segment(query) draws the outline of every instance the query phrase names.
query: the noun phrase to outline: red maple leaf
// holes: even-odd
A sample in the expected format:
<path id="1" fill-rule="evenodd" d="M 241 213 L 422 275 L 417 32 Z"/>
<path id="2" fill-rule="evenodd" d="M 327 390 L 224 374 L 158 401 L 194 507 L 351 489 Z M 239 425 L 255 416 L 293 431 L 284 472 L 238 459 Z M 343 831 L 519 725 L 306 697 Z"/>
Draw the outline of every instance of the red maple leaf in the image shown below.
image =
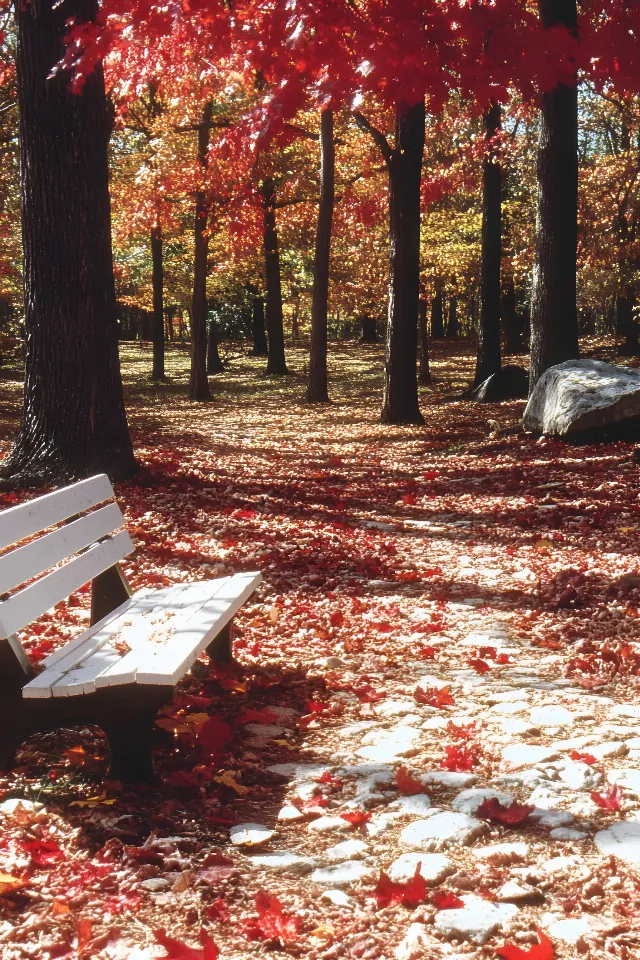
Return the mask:
<path id="1" fill-rule="evenodd" d="M 552 943 L 542 930 L 538 929 L 537 931 L 539 943 L 526 950 L 516 946 L 506 944 L 497 949 L 497 955 L 505 960 L 554 960 L 555 955 Z"/>
<path id="2" fill-rule="evenodd" d="M 260 711 L 249 709 L 245 709 L 243 715 L 239 718 L 241 723 L 256 723 L 264 725 L 277 724 L 279 718 L 266 707 Z"/>
<path id="3" fill-rule="evenodd" d="M 497 651 L 495 647 L 491 646 L 481 646 L 477 652 L 477 656 L 483 658 L 487 658 L 495 660 L 497 655 Z"/>
<path id="4" fill-rule="evenodd" d="M 255 903 L 258 916 L 249 920 L 245 927 L 245 932 L 248 939 L 253 940 L 279 941 L 283 944 L 297 940 L 302 918 L 298 916 L 285 914 L 282 904 L 277 897 L 272 896 L 261 890 L 255 895 Z"/>
<path id="5" fill-rule="evenodd" d="M 202 748 L 208 753 L 213 755 L 223 753 L 232 738 L 232 731 L 229 725 L 215 716 L 211 716 L 205 723 L 200 730 L 198 736 L 198 740 Z"/>
<path id="6" fill-rule="evenodd" d="M 417 687 L 414 691 L 414 698 L 418 703 L 440 708 L 445 706 L 454 704 L 454 700 L 450 692 L 448 687 L 439 688 L 435 687 L 425 688 Z"/>
<path id="7" fill-rule="evenodd" d="M 526 820 L 534 810 L 536 806 L 521 804 L 515 800 L 508 806 L 503 805 L 497 798 L 493 797 L 485 800 L 476 810 L 476 816 L 512 826 L 520 825 Z"/>
<path id="8" fill-rule="evenodd" d="M 319 816 L 319 808 L 326 808 L 329 802 L 328 798 L 319 795 L 308 799 L 304 799 L 296 798 L 292 800 L 292 805 L 301 812 L 306 814 L 317 812 Z"/>
<path id="9" fill-rule="evenodd" d="M 340 611 L 336 611 L 330 615 L 329 621 L 332 626 L 337 628 L 341 627 L 344 623 L 345 618 L 343 613 Z"/>
<path id="10" fill-rule="evenodd" d="M 451 891 L 437 891 L 430 895 L 430 900 L 440 909 L 454 909 L 464 907 L 464 902 Z"/>
<path id="11" fill-rule="evenodd" d="M 582 762 L 586 764 L 591 765 L 597 763 L 597 758 L 587 752 L 582 752 L 575 750 L 571 752 L 570 756 L 572 760 Z"/>
<path id="12" fill-rule="evenodd" d="M 450 745 L 445 747 L 446 755 L 445 759 L 441 763 L 441 768 L 453 771 L 468 771 L 474 768 L 477 761 L 479 753 L 479 749 L 473 745 L 465 746 Z"/>
<path id="13" fill-rule="evenodd" d="M 354 829 L 362 827 L 372 819 L 372 813 L 361 811 L 356 811 L 340 814 L 341 818 L 351 825 Z"/>
<path id="14" fill-rule="evenodd" d="M 374 891 L 378 908 L 401 904 L 407 907 L 413 908 L 425 902 L 427 889 L 426 883 L 420 872 L 421 864 L 418 863 L 415 874 L 408 882 L 393 882 L 385 872 L 381 871 Z"/>
<path id="15" fill-rule="evenodd" d="M 403 765 L 396 771 L 395 778 L 397 787 L 399 792 L 404 795 L 409 796 L 425 793 L 425 787 L 421 782 L 410 774 Z"/>
<path id="16" fill-rule="evenodd" d="M 336 789 L 341 789 L 344 785 L 344 781 L 337 778 L 327 771 L 325 771 L 320 777 L 316 778 L 316 782 L 322 784 L 330 786 Z"/>
<path id="17" fill-rule="evenodd" d="M 507 653 L 501 653 L 495 658 L 495 662 L 500 665 L 505 665 L 511 663 L 511 659 Z"/>
<path id="18" fill-rule="evenodd" d="M 435 659 L 436 653 L 436 649 L 432 646 L 426 646 L 419 648 L 416 652 L 417 656 L 423 659 L 427 659 L 431 660 Z"/>
<path id="19" fill-rule="evenodd" d="M 467 662 L 475 671 L 481 674 L 489 672 L 491 669 L 489 664 L 485 661 L 481 659 L 469 659 Z"/>
<path id="20" fill-rule="evenodd" d="M 54 840 L 46 839 L 41 840 L 27 841 L 20 841 L 19 845 L 30 857 L 32 863 L 40 867 L 46 867 L 62 861 L 66 859 L 66 855 Z"/>
<path id="21" fill-rule="evenodd" d="M 354 687 L 352 691 L 358 698 L 361 703 L 369 703 L 376 702 L 385 698 L 387 694 L 383 691 L 376 690 L 368 683 L 356 688 Z"/>
<path id="22" fill-rule="evenodd" d="M 447 725 L 447 734 L 456 739 L 468 740 L 473 738 L 477 732 L 477 726 L 475 722 L 464 725 L 459 725 L 450 720 Z"/>
<path id="23" fill-rule="evenodd" d="M 200 938 L 200 942 L 204 945 L 202 950 L 189 947 L 182 942 L 167 936 L 163 930 L 155 930 L 154 934 L 157 942 L 165 948 L 166 952 L 164 960 L 216 960 L 219 956 L 219 949 L 211 938 L 207 935 L 205 931 L 201 931 Z"/>
<path id="24" fill-rule="evenodd" d="M 623 798 L 622 790 L 616 785 L 612 785 L 606 793 L 602 794 L 595 791 L 591 793 L 592 800 L 600 807 L 609 811 L 615 812 L 621 810 L 621 802 Z"/>

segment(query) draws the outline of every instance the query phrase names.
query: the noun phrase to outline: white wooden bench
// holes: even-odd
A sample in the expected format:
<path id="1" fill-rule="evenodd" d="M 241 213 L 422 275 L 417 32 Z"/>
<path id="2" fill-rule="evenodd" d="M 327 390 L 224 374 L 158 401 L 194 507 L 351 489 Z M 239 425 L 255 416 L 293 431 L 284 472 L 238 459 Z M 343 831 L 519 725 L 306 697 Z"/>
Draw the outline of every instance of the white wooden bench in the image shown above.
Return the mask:
<path id="1" fill-rule="evenodd" d="M 12 548 L 0 556 L 0 767 L 7 770 L 22 739 L 35 732 L 64 726 L 96 724 L 106 732 L 112 752 L 111 777 L 124 780 L 152 779 L 151 735 L 158 709 L 172 699 L 174 687 L 204 651 L 215 660 L 231 659 L 230 627 L 232 619 L 261 583 L 260 573 L 242 573 L 220 579 L 178 584 L 167 588 L 143 590 L 133 595 L 118 562 L 135 550 L 107 475 L 100 475 L 0 512 L 0 551 Z M 91 626 L 44 660 L 37 675 L 15 634 L 91 580 Z"/>

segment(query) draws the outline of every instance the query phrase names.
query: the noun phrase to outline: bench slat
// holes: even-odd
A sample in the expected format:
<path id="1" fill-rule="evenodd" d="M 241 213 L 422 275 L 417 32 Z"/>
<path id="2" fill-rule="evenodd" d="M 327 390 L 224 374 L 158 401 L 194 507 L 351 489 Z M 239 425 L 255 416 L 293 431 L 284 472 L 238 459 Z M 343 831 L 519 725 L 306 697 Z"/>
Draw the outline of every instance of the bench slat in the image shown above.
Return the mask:
<path id="1" fill-rule="evenodd" d="M 113 487 L 106 474 L 101 474 L 6 510 L 0 512 L 0 550 L 14 544 L 30 536 L 114 497 Z"/>
<path id="2" fill-rule="evenodd" d="M 127 530 L 122 530 L 111 537 L 90 547 L 87 551 L 0 603 L 0 637 L 5 638 L 13 634 L 39 617 L 69 595 L 129 554 L 135 549 Z"/>
<path id="3" fill-rule="evenodd" d="M 111 503 L 94 512 L 82 517 L 11 552 L 0 557 L 0 594 L 7 593 L 15 587 L 40 574 L 105 536 L 123 527 L 124 519 L 117 503 Z"/>

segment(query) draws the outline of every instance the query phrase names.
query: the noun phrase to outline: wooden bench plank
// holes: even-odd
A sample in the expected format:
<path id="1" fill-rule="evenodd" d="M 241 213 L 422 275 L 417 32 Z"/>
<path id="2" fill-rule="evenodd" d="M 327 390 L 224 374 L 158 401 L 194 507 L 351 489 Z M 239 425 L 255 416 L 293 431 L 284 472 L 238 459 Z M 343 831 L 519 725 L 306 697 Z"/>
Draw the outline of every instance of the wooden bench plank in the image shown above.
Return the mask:
<path id="1" fill-rule="evenodd" d="M 0 549 L 3 549 L 101 503 L 114 498 L 114 490 L 106 474 L 101 474 L 6 510 L 0 513 Z"/>
<path id="2" fill-rule="evenodd" d="M 112 566 L 124 557 L 133 552 L 135 548 L 127 531 L 123 530 L 113 536 L 90 547 L 87 551 L 0 603 L 0 637 L 5 638 L 10 636 L 39 617 L 106 569 Z"/>
<path id="3" fill-rule="evenodd" d="M 0 594 L 8 593 L 12 589 L 49 569 L 123 526 L 124 519 L 117 503 L 111 503 L 90 514 L 82 517 L 0 557 Z"/>

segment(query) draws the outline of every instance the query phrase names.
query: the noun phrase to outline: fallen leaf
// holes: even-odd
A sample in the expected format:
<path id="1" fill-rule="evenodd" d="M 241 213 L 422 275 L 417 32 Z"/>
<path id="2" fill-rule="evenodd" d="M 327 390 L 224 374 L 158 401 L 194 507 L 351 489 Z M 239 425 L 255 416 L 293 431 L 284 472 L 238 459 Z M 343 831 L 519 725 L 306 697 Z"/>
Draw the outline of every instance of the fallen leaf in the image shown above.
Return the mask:
<path id="1" fill-rule="evenodd" d="M 613 812 L 621 811 L 621 802 L 623 798 L 623 793 L 620 787 L 616 785 L 611 785 L 607 792 L 603 794 L 595 791 L 590 794 L 592 799 L 600 808 Z"/>
<path id="2" fill-rule="evenodd" d="M 381 872 L 374 890 L 378 908 L 382 908 L 391 905 L 401 905 L 412 908 L 416 907 L 425 901 L 427 890 L 426 883 L 420 872 L 422 864 L 418 863 L 415 874 L 408 882 L 393 882 L 386 873 Z"/>
<path id="3" fill-rule="evenodd" d="M 395 777 L 396 785 L 400 793 L 404 795 L 409 796 L 425 793 L 425 787 L 421 782 L 410 774 L 403 765 L 396 772 Z"/>
<path id="4" fill-rule="evenodd" d="M 239 795 L 245 795 L 251 792 L 249 787 L 237 782 L 235 778 L 238 775 L 233 771 L 222 771 L 220 775 L 212 778 L 214 782 L 225 786 L 235 791 Z"/>
<path id="5" fill-rule="evenodd" d="M 467 662 L 475 671 L 481 674 L 487 673 L 491 670 L 490 665 L 485 661 L 481 659 L 469 659 Z"/>
<path id="6" fill-rule="evenodd" d="M 283 945 L 298 939 L 298 935 L 301 924 L 301 918 L 295 915 L 285 914 L 282 904 L 277 897 L 272 896 L 261 890 L 255 895 L 255 903 L 258 916 L 249 920 L 244 929 L 248 939 L 253 940 L 279 941 Z"/>
<path id="7" fill-rule="evenodd" d="M 229 725 L 215 716 L 211 716 L 201 728 L 198 736 L 198 740 L 203 749 L 207 752 L 214 755 L 224 752 L 228 744 L 232 738 L 232 731 Z"/>
<path id="8" fill-rule="evenodd" d="M 372 819 L 372 814 L 368 812 L 358 811 L 354 811 L 340 814 L 341 818 L 351 825 L 354 829 L 361 828 Z"/>
<path id="9" fill-rule="evenodd" d="M 582 752 L 575 750 L 570 753 L 570 758 L 575 761 L 582 762 L 586 764 L 591 765 L 597 763 L 597 758 L 587 752 Z"/>
<path id="10" fill-rule="evenodd" d="M 462 772 L 471 770 L 476 764 L 480 752 L 478 747 L 471 745 L 451 745 L 445 747 L 446 758 L 441 762 L 441 768 L 446 769 L 451 771 Z"/>
<path id="11" fill-rule="evenodd" d="M 448 687 L 436 688 L 437 687 L 425 688 L 417 687 L 414 691 L 414 697 L 418 703 L 438 708 L 454 704 L 454 700 L 450 692 Z"/>
<path id="12" fill-rule="evenodd" d="M 535 805 L 529 805 L 521 804 L 515 800 L 508 806 L 504 805 L 496 798 L 492 797 L 485 800 L 476 810 L 476 816 L 511 826 L 515 826 L 523 824 L 535 809 Z"/>
<path id="13" fill-rule="evenodd" d="M 200 937 L 200 941 L 203 945 L 203 950 L 189 947 L 182 942 L 167 936 L 163 930 L 156 930 L 154 933 L 156 940 L 166 951 L 165 957 L 159 960 L 216 960 L 219 956 L 219 950 L 214 942 L 205 931 L 201 931 Z"/>
<path id="14" fill-rule="evenodd" d="M 496 950 L 497 955 L 505 960 L 554 960 L 555 955 L 553 945 L 542 929 L 537 930 L 539 943 L 527 950 L 513 945 L 506 944 Z"/>
<path id="15" fill-rule="evenodd" d="M 0 873 L 0 896 L 4 896 L 10 894 L 16 890 L 26 886 L 26 881 L 23 880 L 10 874 Z"/>
<path id="16" fill-rule="evenodd" d="M 430 895 L 430 899 L 440 910 L 451 909 L 455 909 L 464 907 L 464 902 L 451 891 L 436 891 Z"/>

